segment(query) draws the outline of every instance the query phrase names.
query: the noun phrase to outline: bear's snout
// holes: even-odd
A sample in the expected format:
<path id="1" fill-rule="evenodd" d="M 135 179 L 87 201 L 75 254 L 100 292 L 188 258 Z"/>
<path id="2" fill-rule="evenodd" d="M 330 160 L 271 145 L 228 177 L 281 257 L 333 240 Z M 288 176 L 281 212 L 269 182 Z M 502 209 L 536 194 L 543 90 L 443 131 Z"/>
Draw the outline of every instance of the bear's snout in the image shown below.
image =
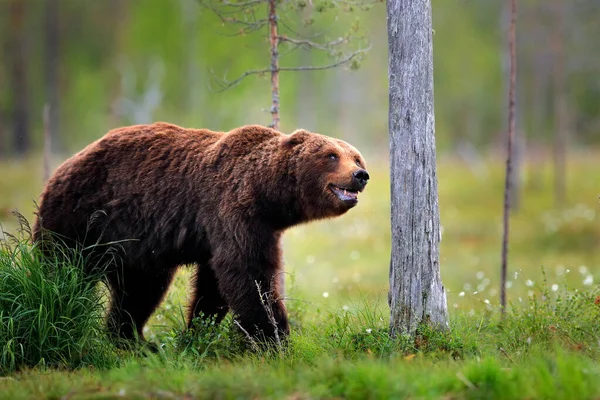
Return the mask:
<path id="1" fill-rule="evenodd" d="M 367 184 L 370 177 L 367 171 L 363 169 L 359 169 L 353 173 L 353 178 L 354 182 L 359 188 L 359 190 L 363 190 L 366 185 Z"/>

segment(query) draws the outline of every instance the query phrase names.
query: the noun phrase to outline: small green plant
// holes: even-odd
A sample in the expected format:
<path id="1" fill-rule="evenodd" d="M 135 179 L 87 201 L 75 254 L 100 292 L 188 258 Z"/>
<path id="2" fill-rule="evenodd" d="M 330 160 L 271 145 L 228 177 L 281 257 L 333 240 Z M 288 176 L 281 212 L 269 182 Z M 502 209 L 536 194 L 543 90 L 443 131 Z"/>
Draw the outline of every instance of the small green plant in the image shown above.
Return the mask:
<path id="1" fill-rule="evenodd" d="M 98 278 L 84 274 L 80 257 L 65 258 L 63 249 L 59 256 L 46 255 L 42 257 L 40 250 L 29 243 L 30 229 L 25 220 L 21 219 L 20 238 L 6 234 L 8 239 L 0 241 L 0 373 L 4 374 L 28 367 L 45 366 L 64 368 L 75 368 L 86 365 L 98 367 L 109 367 L 114 361 L 111 345 L 107 342 L 103 328 L 103 311 L 102 294 L 98 287 Z"/>
<path id="2" fill-rule="evenodd" d="M 557 346 L 577 351 L 599 351 L 597 339 L 600 335 L 600 328 L 597 323 L 600 318 L 600 292 L 597 288 L 587 291 L 569 290 L 566 284 L 549 286 L 545 280 L 541 284 L 533 287 L 528 298 L 521 304 L 515 304 L 509 309 L 511 316 L 499 326 L 506 338 L 506 349 L 527 347 L 533 345 L 548 349 L 553 346 Z M 542 271 L 544 278 L 546 272 Z"/>
<path id="3" fill-rule="evenodd" d="M 243 354 L 246 349 L 245 339 L 234 324 L 233 317 L 229 314 L 220 323 L 216 321 L 214 317 L 205 317 L 201 315 L 193 320 L 189 329 L 182 328 L 173 330 L 175 350 L 184 356 L 190 356 L 195 363 L 217 358 L 232 359 Z"/>

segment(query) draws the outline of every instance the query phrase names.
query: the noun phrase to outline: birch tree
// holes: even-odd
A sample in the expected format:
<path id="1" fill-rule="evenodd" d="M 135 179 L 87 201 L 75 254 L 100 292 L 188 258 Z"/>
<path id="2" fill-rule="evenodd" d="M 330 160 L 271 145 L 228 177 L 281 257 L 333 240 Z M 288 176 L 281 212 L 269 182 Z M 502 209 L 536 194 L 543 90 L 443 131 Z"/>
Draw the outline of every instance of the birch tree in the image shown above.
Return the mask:
<path id="1" fill-rule="evenodd" d="M 436 169 L 433 91 L 433 58 L 431 6 L 430 0 L 387 0 L 387 17 L 389 56 L 389 126 L 391 173 L 391 209 L 392 245 L 389 301 L 391 310 L 390 327 L 391 335 L 406 334 L 414 335 L 420 324 L 428 324 L 441 329 L 447 329 L 448 323 L 446 296 L 440 275 L 439 254 L 439 243 L 441 239 Z"/>

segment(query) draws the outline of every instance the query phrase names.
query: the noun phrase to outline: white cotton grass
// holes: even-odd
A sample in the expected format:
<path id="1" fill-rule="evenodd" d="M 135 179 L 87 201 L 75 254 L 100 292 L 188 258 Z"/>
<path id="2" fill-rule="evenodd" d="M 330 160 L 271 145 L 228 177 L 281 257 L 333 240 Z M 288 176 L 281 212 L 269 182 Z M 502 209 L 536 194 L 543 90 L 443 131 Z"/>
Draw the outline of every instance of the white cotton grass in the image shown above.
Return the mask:
<path id="1" fill-rule="evenodd" d="M 598 284 L 593 269 L 584 264 L 577 264 L 569 266 L 568 264 L 555 264 L 554 268 L 548 275 L 546 270 L 542 268 L 541 275 L 518 269 L 509 272 L 509 278 L 504 285 L 510 301 L 527 306 L 539 296 L 541 302 L 560 296 L 561 291 L 567 290 L 567 282 L 576 277 L 575 282 L 579 282 L 580 289 L 573 288 L 574 293 L 585 290 Z M 499 281 L 486 270 L 476 269 L 471 272 L 470 282 L 463 283 L 454 294 L 454 302 L 448 304 L 449 308 L 462 309 L 471 316 L 469 302 L 480 302 L 480 307 L 475 307 L 475 315 L 481 306 L 489 311 L 499 310 L 499 296 L 500 292 Z M 576 275 L 570 276 L 571 268 Z"/>

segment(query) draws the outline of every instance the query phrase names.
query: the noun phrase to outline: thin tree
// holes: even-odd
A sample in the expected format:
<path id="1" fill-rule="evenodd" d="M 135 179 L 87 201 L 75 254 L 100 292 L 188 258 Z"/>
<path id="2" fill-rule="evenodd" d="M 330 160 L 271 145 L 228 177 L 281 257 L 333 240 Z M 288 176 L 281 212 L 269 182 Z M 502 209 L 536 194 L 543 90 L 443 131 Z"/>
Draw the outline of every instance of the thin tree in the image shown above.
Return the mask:
<path id="1" fill-rule="evenodd" d="M 558 206 L 563 206 L 566 200 L 566 164 L 567 142 L 568 116 L 567 112 L 566 85 L 564 35 L 565 37 L 565 21 L 566 5 L 563 0 L 556 0 L 553 5 L 554 11 L 554 22 L 552 36 L 553 64 L 553 92 L 554 90 L 553 103 L 555 120 L 554 127 L 555 132 L 554 145 L 554 165 L 555 187 L 555 198 Z"/>
<path id="2" fill-rule="evenodd" d="M 506 310 L 506 288 L 507 268 L 508 246 L 510 226 L 509 227 L 510 217 L 511 195 L 513 175 L 513 143 L 515 132 L 516 79 L 516 0 L 506 0 L 510 5 L 510 20 L 509 35 L 510 57 L 510 71 L 508 109 L 507 157 L 506 162 L 505 188 L 504 195 L 503 220 L 503 233 L 501 257 L 501 276 L 500 299 L 502 316 Z"/>
<path id="3" fill-rule="evenodd" d="M 6 152 L 5 147 L 5 121 L 4 112 L 1 107 L 0 110 L 0 160 L 4 157 Z"/>
<path id="4" fill-rule="evenodd" d="M 50 176 L 51 168 L 51 137 L 50 108 L 48 104 L 45 104 L 43 108 L 43 116 L 42 114 L 43 125 L 43 183 L 47 182 Z"/>
<path id="5" fill-rule="evenodd" d="M 10 71 L 12 87 L 12 91 L 14 98 L 13 127 L 13 144 L 16 155 L 23 156 L 29 151 L 30 144 L 29 97 L 29 89 L 27 71 L 28 64 L 27 59 L 28 51 L 26 19 L 27 3 L 23 0 L 12 0 L 10 4 L 10 22 L 11 44 Z"/>
<path id="6" fill-rule="evenodd" d="M 59 138 L 59 116 L 60 112 L 59 101 L 59 48 L 60 44 L 59 29 L 59 10 L 60 2 L 57 0 L 46 0 L 45 5 L 45 51 L 46 61 L 45 65 L 46 81 L 46 101 L 48 108 L 47 112 L 49 141 L 49 148 L 44 150 L 51 153 L 62 149 Z"/>
<path id="7" fill-rule="evenodd" d="M 414 335 L 418 327 L 424 323 L 440 329 L 448 329 L 448 316 L 445 290 L 441 280 L 439 260 L 439 243 L 441 239 L 437 184 L 433 88 L 433 54 L 431 0 L 387 0 L 387 18 L 389 54 L 389 120 L 391 179 L 391 204 L 392 248 L 390 271 L 390 286 L 389 301 L 391 310 L 390 327 L 391 335 L 406 334 Z"/>
<path id="8" fill-rule="evenodd" d="M 522 159 L 524 150 L 525 140 L 522 130 L 519 124 L 519 119 L 515 114 L 515 126 L 514 137 L 512 148 L 512 185 L 510 201 L 511 201 L 511 209 L 516 211 L 520 208 L 521 180 L 521 169 L 523 166 Z M 501 31 L 504 38 L 501 52 L 504 87 L 504 94 L 505 104 L 509 104 L 511 71 L 510 67 L 512 62 L 511 53 L 511 37 L 510 33 L 512 16 L 511 9 L 511 1 L 505 1 L 502 7 L 501 18 Z M 506 136 L 508 132 L 509 117 L 508 117 L 509 107 L 507 107 L 504 114 L 505 122 L 503 131 Z M 515 102 L 515 108 L 518 112 L 517 105 Z"/>
<path id="9" fill-rule="evenodd" d="M 7 112 L 6 108 L 7 104 L 0 100 L 0 159 L 1 159 L 8 154 L 6 136 Z M 7 38 L 10 37 L 7 24 L 3 22 L 6 21 L 6 17 L 0 17 L 0 54 L 6 54 L 7 50 L 8 42 Z M 0 63 L 0 93 L 6 93 L 8 89 L 7 86 L 7 75 L 8 73 L 6 63 Z M 0 15 L 9 16 L 9 8 L 7 3 L 0 3 Z"/>
<path id="10" fill-rule="evenodd" d="M 344 47 L 358 38 L 358 25 L 353 25 L 347 34 L 330 41 L 317 41 L 312 38 L 302 35 L 281 18 L 286 14 L 281 11 L 283 3 L 276 0 L 221 1 L 201 0 L 201 4 L 212 10 L 219 17 L 223 24 L 237 27 L 235 34 L 245 35 L 266 29 L 269 45 L 270 62 L 268 67 L 257 69 L 248 70 L 235 79 L 229 80 L 225 78 L 217 80 L 221 90 L 225 90 L 236 85 L 249 76 L 270 74 L 271 92 L 271 105 L 270 110 L 272 121 L 269 126 L 279 130 L 280 122 L 280 100 L 279 73 L 290 71 L 312 71 L 329 69 L 348 64 L 352 68 L 356 68 L 361 58 L 370 47 L 361 48 L 351 51 L 344 51 Z M 290 53 L 296 49 L 315 50 L 325 52 L 335 60 L 331 63 L 322 65 L 280 66 L 282 46 L 288 46 L 286 53 Z M 288 2 L 300 12 L 309 7 L 313 7 L 318 11 L 323 11 L 337 4 L 345 10 L 351 10 L 357 7 L 367 7 L 378 0 L 367 0 L 363 2 L 345 1 L 331 2 L 326 5 L 316 5 L 311 2 L 301 0 Z M 309 18 L 308 24 L 312 24 L 313 19 Z M 259 17 L 264 13 L 265 17 Z"/>

